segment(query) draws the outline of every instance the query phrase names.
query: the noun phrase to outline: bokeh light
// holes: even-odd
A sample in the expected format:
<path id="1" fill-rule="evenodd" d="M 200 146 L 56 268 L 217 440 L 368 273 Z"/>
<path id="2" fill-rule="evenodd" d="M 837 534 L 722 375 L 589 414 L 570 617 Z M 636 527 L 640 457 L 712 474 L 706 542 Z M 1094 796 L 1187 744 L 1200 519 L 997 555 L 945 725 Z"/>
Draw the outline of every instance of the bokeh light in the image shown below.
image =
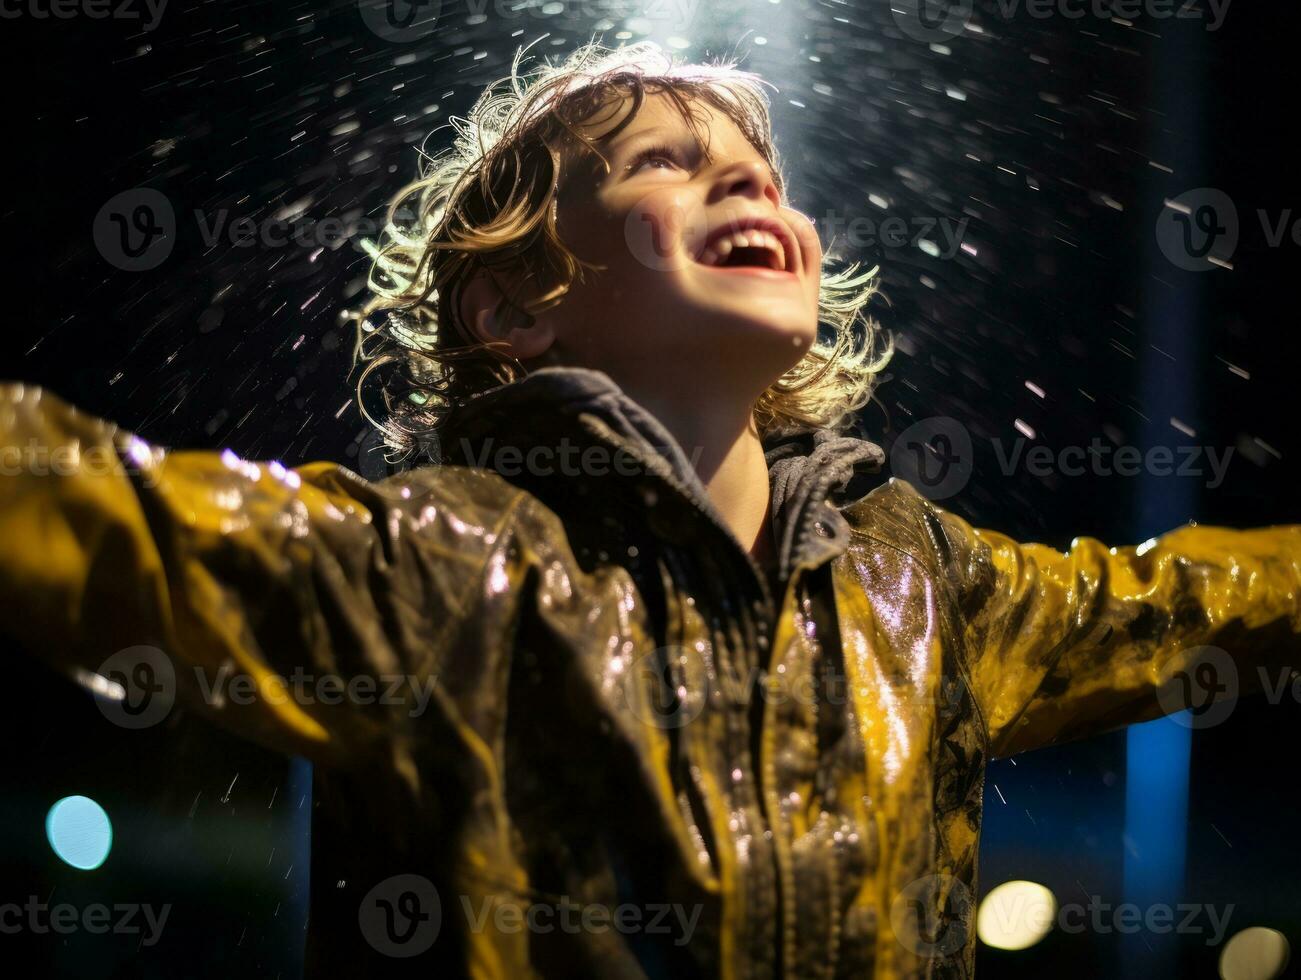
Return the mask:
<path id="1" fill-rule="evenodd" d="M 1013 951 L 1025 949 L 1041 941 L 1051 929 L 1057 910 L 1057 903 L 1051 891 L 1041 884 L 1023 880 L 1014 880 L 1003 883 L 991 890 L 979 907 L 977 918 L 977 932 L 982 942 L 994 948 Z"/>
<path id="2" fill-rule="evenodd" d="M 1283 975 L 1290 958 L 1290 943 L 1280 931 L 1264 927 L 1249 927 L 1235 934 L 1226 944 L 1221 954 L 1219 965 L 1220 977 L 1224 980 L 1272 980 Z"/>
<path id="3" fill-rule="evenodd" d="M 79 795 L 62 798 L 51 807 L 46 818 L 47 838 L 56 855 L 73 867 L 83 870 L 94 870 L 103 864 L 111 850 L 113 833 L 111 823 L 105 810 L 95 800 Z"/>

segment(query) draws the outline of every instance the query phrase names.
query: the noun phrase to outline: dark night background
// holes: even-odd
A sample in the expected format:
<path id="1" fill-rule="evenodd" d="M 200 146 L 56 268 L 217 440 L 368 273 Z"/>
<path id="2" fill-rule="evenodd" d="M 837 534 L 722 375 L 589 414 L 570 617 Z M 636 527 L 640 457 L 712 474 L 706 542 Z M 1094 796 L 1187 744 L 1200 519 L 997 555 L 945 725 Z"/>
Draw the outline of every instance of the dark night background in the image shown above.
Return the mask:
<path id="1" fill-rule="evenodd" d="M 1301 247 L 1290 233 L 1274 248 L 1259 220 L 1297 222 L 1298 13 L 1294 5 L 1236 2 L 1215 32 L 1204 21 L 1008 16 L 980 2 L 964 36 L 929 45 L 905 36 L 885 1 L 706 0 L 676 35 L 687 56 L 736 52 L 777 87 L 773 112 L 795 204 L 815 216 L 967 220 L 963 251 L 935 257 L 918 248 L 833 243 L 835 254 L 882 265 L 883 294 L 875 313 L 900 348 L 863 425 L 886 445 L 916 420 L 951 415 L 969 430 L 976 450 L 971 481 L 944 504 L 978 524 L 1063 547 L 1077 534 L 1130 544 L 1188 520 L 1242 526 L 1299 521 L 1295 286 Z M 337 460 L 373 477 L 386 469 L 351 400 L 352 327 L 339 314 L 360 299 L 369 262 L 354 236 L 332 246 L 204 241 L 214 222 L 285 216 L 365 225 L 417 168 L 416 145 L 506 71 L 516 46 L 550 32 L 535 51 L 561 54 L 599 30 L 613 43 L 633 4 L 621 3 L 604 26 L 588 6 L 445 3 L 436 32 L 415 44 L 390 43 L 365 27 L 354 2 L 170 1 L 153 31 L 136 20 L 32 17 L 24 0 L 0 23 L 9 173 L 0 209 L 7 305 L 0 376 L 42 384 L 88 411 L 120 422 L 158 445 L 230 449 L 250 459 Z M 84 695 L 6 648 L 11 693 L 0 727 L 9 752 L 0 809 L 1 901 L 174 903 L 161 942 L 143 950 L 132 936 L 2 936 L 0 954 L 34 955 L 35 976 L 296 976 L 305 910 L 310 779 L 304 768 L 180 717 L 141 733 L 114 728 Z M 1301 942 L 1301 849 L 1295 842 L 1301 709 L 1288 693 L 1279 704 L 1244 698 L 1224 725 L 1192 733 L 1186 874 L 1164 901 L 1234 905 L 1228 933 L 1262 924 Z M 1124 901 L 1124 862 L 1142 866 L 1142 845 L 1126 833 L 1127 735 L 1119 733 L 994 764 L 988 772 L 981 889 L 1022 877 L 1048 884 L 1061 901 Z M 1038 444 L 1233 447 L 1225 481 L 1212 489 L 1204 477 L 1004 474 L 990 440 L 1018 438 L 1017 420 Z M 1218 188 L 1235 206 L 1241 231 L 1228 269 L 1183 271 L 1157 245 L 1162 202 L 1198 188 Z M 1056 931 L 1024 953 L 980 949 L 984 976 L 1110 977 L 1130 973 L 1145 953 L 1124 936 Z M 98 251 L 91 227 L 107 201 L 137 187 L 161 191 L 177 215 L 172 251 L 155 269 L 123 272 Z M 87 874 L 61 864 L 44 841 L 43 815 L 54 800 L 76 792 L 101 801 L 115 821 L 116 845 L 105 867 Z M 1215 977 L 1218 951 L 1194 935 L 1156 949 L 1156 976 Z"/>

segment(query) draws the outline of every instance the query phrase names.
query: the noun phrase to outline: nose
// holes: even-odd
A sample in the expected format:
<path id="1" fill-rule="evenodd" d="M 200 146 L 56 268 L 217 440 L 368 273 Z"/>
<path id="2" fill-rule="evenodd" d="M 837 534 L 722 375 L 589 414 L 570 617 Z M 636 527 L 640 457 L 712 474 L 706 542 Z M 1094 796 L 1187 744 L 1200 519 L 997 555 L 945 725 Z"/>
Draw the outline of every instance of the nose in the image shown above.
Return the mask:
<path id="1" fill-rule="evenodd" d="M 721 203 L 732 197 L 739 197 L 755 201 L 766 200 L 775 207 L 779 207 L 781 199 L 780 193 L 767 165 L 757 160 L 734 161 L 721 167 L 715 176 L 708 197 L 708 204 Z"/>

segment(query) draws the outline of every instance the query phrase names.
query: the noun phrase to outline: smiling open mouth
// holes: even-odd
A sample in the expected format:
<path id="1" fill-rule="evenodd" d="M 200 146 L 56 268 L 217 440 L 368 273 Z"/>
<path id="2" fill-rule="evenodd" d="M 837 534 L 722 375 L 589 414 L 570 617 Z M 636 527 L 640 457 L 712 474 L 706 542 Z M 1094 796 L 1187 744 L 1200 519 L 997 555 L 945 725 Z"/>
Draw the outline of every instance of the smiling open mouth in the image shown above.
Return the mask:
<path id="1" fill-rule="evenodd" d="M 784 272 L 792 271 L 789 266 L 793 250 L 788 247 L 784 230 L 772 222 L 756 221 L 739 228 L 722 228 L 710 235 L 698 259 L 704 265 L 721 268 L 753 268 Z"/>

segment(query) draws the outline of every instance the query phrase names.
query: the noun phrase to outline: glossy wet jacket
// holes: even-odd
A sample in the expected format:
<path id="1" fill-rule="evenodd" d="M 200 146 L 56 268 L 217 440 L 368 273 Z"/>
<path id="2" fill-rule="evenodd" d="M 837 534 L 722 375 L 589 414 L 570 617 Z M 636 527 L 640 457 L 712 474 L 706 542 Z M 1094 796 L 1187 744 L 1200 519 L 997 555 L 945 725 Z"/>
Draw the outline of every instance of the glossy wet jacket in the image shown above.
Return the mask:
<path id="1" fill-rule="evenodd" d="M 1256 669 L 1296 657 L 1301 621 L 1301 531 L 1292 526 L 1250 531 L 1187 527 L 1131 549 L 1078 538 L 1066 553 L 975 528 L 879 473 L 879 447 L 828 433 L 788 433 L 768 445 L 776 564 L 758 568 L 713 513 L 682 447 L 600 373 L 553 368 L 479 397 L 442 442 L 449 465 L 423 467 L 373 485 L 330 463 L 286 470 L 209 452 L 161 452 L 37 389 L 6 385 L 0 407 L 5 446 L 38 445 L 82 461 L 109 451 L 120 466 L 8 467 L 0 485 L 0 607 L 9 639 L 85 683 L 112 653 L 155 644 L 174 666 L 177 702 L 261 743 L 317 761 L 308 964 L 313 975 L 590 976 L 859 977 L 966 976 L 972 973 L 974 900 L 984 767 L 986 760 L 1174 711 L 1180 673 L 1202 667 L 1210 644 L 1223 648 L 1239 692 L 1250 690 Z M 396 698 L 303 698 L 285 684 L 294 673 L 370 682 Z M 247 674 L 261 695 L 243 705 L 208 694 L 219 671 Z"/>

